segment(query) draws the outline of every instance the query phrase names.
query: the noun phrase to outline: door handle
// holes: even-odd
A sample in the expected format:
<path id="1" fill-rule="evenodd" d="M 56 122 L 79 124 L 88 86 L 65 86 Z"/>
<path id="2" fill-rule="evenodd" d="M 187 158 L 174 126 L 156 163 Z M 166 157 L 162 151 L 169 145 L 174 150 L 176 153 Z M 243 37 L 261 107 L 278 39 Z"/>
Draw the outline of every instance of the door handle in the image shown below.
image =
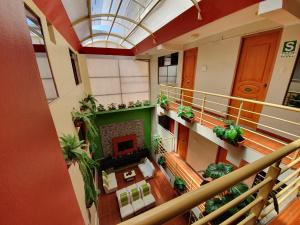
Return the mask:
<path id="1" fill-rule="evenodd" d="M 264 85 L 265 89 L 268 85 L 266 82 Z"/>

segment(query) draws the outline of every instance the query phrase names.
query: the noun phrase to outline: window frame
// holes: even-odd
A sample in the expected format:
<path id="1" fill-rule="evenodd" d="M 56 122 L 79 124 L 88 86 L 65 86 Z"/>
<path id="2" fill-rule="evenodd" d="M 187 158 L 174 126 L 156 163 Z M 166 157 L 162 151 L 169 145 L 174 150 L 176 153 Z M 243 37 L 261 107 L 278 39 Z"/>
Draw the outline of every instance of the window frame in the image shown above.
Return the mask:
<path id="1" fill-rule="evenodd" d="M 77 54 L 69 48 L 69 54 L 72 68 L 74 79 L 76 86 L 80 85 L 82 82 L 82 80 L 80 70 L 78 58 Z"/>

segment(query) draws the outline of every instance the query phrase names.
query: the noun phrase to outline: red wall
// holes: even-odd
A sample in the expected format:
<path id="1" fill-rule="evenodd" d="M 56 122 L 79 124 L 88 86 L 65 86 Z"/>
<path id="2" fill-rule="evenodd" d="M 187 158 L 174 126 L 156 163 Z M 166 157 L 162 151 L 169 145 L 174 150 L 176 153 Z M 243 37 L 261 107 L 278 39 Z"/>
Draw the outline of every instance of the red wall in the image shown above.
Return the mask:
<path id="1" fill-rule="evenodd" d="M 25 21 L 25 17 L 23 1 L 17 0 L 0 0 L 0 7 L 0 81 L 0 116 L 1 120 L 0 137 L 0 225 L 80 225 L 84 224 L 67 169 L 65 164 L 47 102 L 44 93 L 28 31 Z"/>

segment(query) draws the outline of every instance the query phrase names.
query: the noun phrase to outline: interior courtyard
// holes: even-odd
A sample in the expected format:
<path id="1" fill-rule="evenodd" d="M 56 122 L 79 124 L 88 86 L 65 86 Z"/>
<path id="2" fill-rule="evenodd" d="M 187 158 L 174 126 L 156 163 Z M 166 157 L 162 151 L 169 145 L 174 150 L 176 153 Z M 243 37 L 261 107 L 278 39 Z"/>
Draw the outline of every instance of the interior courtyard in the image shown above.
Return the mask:
<path id="1" fill-rule="evenodd" d="M 300 92 L 300 0 L 71 0 L 0 0 L 0 7 L 0 85 L 0 111 L 2 115 L 0 137 L 0 225 L 219 225 L 296 225 L 300 224 Z"/>

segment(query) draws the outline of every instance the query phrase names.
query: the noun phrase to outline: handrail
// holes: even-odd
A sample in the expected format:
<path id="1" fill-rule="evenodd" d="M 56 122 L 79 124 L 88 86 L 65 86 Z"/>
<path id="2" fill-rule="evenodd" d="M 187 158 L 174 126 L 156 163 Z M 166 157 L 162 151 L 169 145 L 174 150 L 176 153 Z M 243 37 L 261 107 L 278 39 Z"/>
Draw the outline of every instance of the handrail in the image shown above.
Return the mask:
<path id="1" fill-rule="evenodd" d="M 277 151 L 271 153 L 259 159 L 254 162 L 236 170 L 222 177 L 202 186 L 196 190 L 186 193 L 180 196 L 154 208 L 146 212 L 126 221 L 119 224 L 121 225 L 150 225 L 161 224 L 175 217 L 180 215 L 204 202 L 209 199 L 233 186 L 238 183 L 268 167 L 274 164 L 278 165 L 281 159 L 295 151 L 300 148 L 300 139 L 299 139 L 283 147 Z"/>
<path id="2" fill-rule="evenodd" d="M 168 88 L 174 88 L 172 89 L 182 90 L 186 91 L 199 93 L 207 95 L 215 96 L 216 97 L 227 98 L 233 100 L 245 101 L 246 102 L 257 104 L 268 106 L 291 111 L 300 112 L 300 109 L 292 107 L 281 105 L 276 104 L 272 103 L 265 102 L 254 100 L 243 98 L 219 94 L 207 92 L 195 90 L 183 88 L 161 84 L 160 85 L 160 86 Z"/>

